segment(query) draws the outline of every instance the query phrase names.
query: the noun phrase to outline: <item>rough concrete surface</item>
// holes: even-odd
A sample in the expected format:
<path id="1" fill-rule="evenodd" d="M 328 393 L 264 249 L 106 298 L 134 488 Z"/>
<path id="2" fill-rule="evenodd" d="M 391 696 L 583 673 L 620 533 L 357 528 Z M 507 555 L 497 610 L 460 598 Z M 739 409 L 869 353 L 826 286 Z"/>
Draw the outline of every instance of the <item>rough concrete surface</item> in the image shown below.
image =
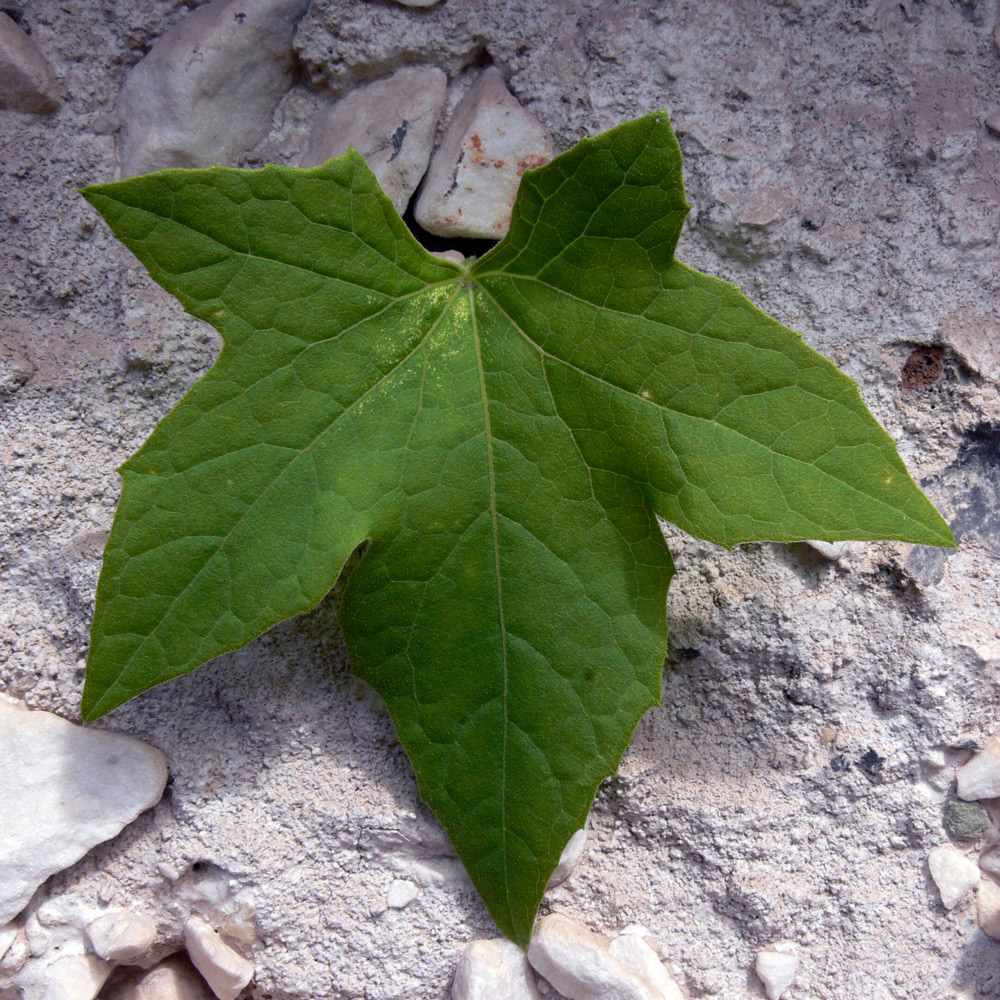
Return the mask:
<path id="1" fill-rule="evenodd" d="M 667 529 L 679 570 L 668 601 L 672 632 L 661 707 L 646 714 L 618 773 L 598 792 L 586 859 L 542 904 L 612 936 L 627 927 L 655 941 L 686 997 L 762 998 L 753 960 L 763 946 L 788 938 L 802 961 L 788 1000 L 981 1000 L 1000 996 L 1000 944 L 978 929 L 972 896 L 946 912 L 928 873 L 927 852 L 948 839 L 941 820 L 955 770 L 996 726 L 1000 679 L 1000 379 L 999 319 L 1000 138 L 984 126 L 1000 105 L 1000 67 L 993 0 L 551 0 L 446 0 L 423 10 L 380 0 L 314 0 L 294 36 L 300 78 L 276 110 L 273 132 L 244 163 L 297 156 L 312 104 L 412 62 L 437 64 L 450 75 L 449 108 L 484 62 L 500 65 L 516 98 L 552 131 L 557 147 L 658 107 L 670 108 L 681 139 L 692 211 L 679 250 L 686 262 L 731 280 L 849 373 L 962 543 L 956 552 L 889 544 L 856 545 L 834 562 L 805 545 L 744 545 L 729 553 Z M 256 964 L 248 996 L 278 1000 L 443 1000 L 462 949 L 497 932 L 426 808 L 381 704 L 352 680 L 339 639 L 335 594 L 312 613 L 282 625 L 249 646 L 132 702 L 96 725 L 134 735 L 165 752 L 173 781 L 159 806 L 41 889 L 33 908 L 52 898 L 143 912 L 156 921 L 161 951 L 177 950 L 190 913 L 207 919 Z M 49 116 L 0 111 L 0 685 L 9 694 L 76 720 L 99 559 L 120 487 L 115 470 L 216 355 L 217 338 L 154 286 L 75 190 L 115 174 L 116 101 L 129 70 L 189 9 L 177 1 L 21 0 L 21 21 L 60 77 L 64 105 Z M 956 846 L 972 859 L 997 840 L 997 801 L 989 802 L 993 830 Z M 386 903 L 395 879 L 413 882 L 421 893 L 401 910 Z M 3 960 L 9 968 L 29 952 L 22 933 Z M 58 930 L 31 920 L 37 948 Z"/>

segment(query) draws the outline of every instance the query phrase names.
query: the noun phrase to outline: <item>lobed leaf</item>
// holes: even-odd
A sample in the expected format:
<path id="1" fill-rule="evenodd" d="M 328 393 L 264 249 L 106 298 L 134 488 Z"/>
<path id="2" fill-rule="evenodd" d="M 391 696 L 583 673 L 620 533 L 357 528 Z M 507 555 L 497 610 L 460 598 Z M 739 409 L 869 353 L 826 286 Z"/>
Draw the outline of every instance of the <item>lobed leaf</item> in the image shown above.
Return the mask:
<path id="1" fill-rule="evenodd" d="M 952 546 L 951 531 L 915 485 L 850 379 L 726 283 L 691 270 L 673 258 L 685 213 L 680 151 L 665 113 L 655 113 L 585 141 L 523 179 L 508 236 L 485 256 L 460 268 L 421 249 L 354 150 L 317 168 L 171 170 L 85 189 L 84 193 L 160 284 L 223 335 L 221 357 L 122 468 L 124 487 L 100 578 L 82 711 L 89 720 L 318 604 L 361 541 L 369 542 L 346 587 L 341 619 L 353 669 L 384 697 L 425 799 L 439 817 L 500 929 L 524 945 L 545 886 L 568 837 L 583 824 L 598 783 L 613 772 L 641 714 L 658 701 L 666 641 L 665 598 L 673 567 L 656 516 L 725 546 L 756 539 L 893 539 Z"/>

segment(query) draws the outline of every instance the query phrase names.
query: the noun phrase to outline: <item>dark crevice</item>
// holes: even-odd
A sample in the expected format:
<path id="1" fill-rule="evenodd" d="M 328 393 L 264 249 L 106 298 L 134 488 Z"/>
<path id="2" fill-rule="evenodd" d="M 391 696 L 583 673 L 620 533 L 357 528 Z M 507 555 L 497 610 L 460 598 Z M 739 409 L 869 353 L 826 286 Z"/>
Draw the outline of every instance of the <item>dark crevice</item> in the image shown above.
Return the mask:
<path id="1" fill-rule="evenodd" d="M 495 245 L 495 241 L 483 239 L 441 237 L 430 233 L 423 229 L 415 220 L 413 211 L 416 195 L 411 200 L 403 216 L 403 220 L 420 244 L 429 251 L 436 252 L 451 250 L 456 250 L 460 252 L 466 257 L 474 256 L 481 257 Z"/>

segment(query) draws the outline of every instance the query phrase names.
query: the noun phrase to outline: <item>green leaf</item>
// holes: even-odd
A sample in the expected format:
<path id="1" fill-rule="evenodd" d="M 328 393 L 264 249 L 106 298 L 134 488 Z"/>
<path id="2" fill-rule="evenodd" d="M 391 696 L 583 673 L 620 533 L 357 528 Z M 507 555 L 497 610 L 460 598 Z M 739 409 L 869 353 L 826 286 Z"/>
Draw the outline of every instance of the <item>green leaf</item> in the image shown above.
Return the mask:
<path id="1" fill-rule="evenodd" d="M 443 824 L 500 929 L 524 945 L 547 881 L 569 835 L 582 826 L 599 781 L 614 771 L 640 715 L 658 701 L 666 641 L 665 596 L 673 569 L 656 516 L 725 546 L 756 539 L 893 539 L 952 546 L 951 531 L 916 486 L 849 379 L 727 283 L 696 272 L 673 259 L 685 213 L 680 151 L 665 113 L 655 113 L 588 140 L 523 178 L 507 238 L 464 268 L 421 249 L 354 150 L 317 168 L 171 170 L 89 188 L 84 193 L 157 281 L 225 338 L 220 358 L 123 467 L 124 488 L 100 578 L 82 711 L 90 720 L 319 603 L 359 543 L 369 543 L 346 588 L 341 618 L 353 669 L 383 695 L 427 801 Z"/>

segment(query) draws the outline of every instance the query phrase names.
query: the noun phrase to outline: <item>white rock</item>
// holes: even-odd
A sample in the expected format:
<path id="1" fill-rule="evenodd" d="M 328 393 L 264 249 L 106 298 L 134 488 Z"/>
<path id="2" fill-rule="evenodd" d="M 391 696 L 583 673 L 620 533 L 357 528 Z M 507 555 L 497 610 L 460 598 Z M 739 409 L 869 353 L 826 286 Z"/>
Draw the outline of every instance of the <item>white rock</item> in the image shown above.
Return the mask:
<path id="1" fill-rule="evenodd" d="M 552 158 L 554 150 L 549 132 L 535 117 L 521 107 L 505 86 L 501 73 L 494 67 L 488 67 L 457 106 L 439 148 L 435 153 L 415 207 L 415 220 L 427 231 L 444 237 L 503 238 L 509 226 L 512 208 L 521 177 L 526 169 L 541 166 Z"/>
<path id="2" fill-rule="evenodd" d="M 608 939 L 565 917 L 553 914 L 540 920 L 526 953 L 531 966 L 569 1000 L 663 1000 L 658 991 L 644 978 L 624 966 L 612 956 Z"/>
<path id="3" fill-rule="evenodd" d="M 951 909 L 978 884 L 981 876 L 978 865 L 958 851 L 948 845 L 941 845 L 931 850 L 928 856 L 928 863 L 931 875 L 939 891 L 942 902 L 946 909 Z"/>
<path id="4" fill-rule="evenodd" d="M 457 250 L 430 251 L 431 255 L 440 259 L 449 261 L 463 266 L 465 259 L 464 254 Z"/>
<path id="5" fill-rule="evenodd" d="M 979 926 L 987 935 L 1000 941 L 1000 884 L 989 878 L 985 878 L 980 881 L 977 892 L 977 913 Z"/>
<path id="6" fill-rule="evenodd" d="M 957 771 L 957 793 L 960 798 L 967 801 L 1000 797 L 1000 734 L 994 733 L 986 742 L 984 749 L 973 757 Z"/>
<path id="7" fill-rule="evenodd" d="M 168 775 L 164 757 L 159 751 L 125 735 L 79 727 L 49 712 L 31 711 L 9 701 L 0 701 L 0 799 L 3 803 L 4 821 L 0 826 L 0 922 L 6 922 L 22 910 L 40 884 L 52 874 L 73 864 L 95 845 L 109 839 L 160 799 Z"/>
<path id="8" fill-rule="evenodd" d="M 587 841 L 587 828 L 584 827 L 573 834 L 567 842 L 561 854 L 558 862 L 547 885 L 547 889 L 553 888 L 567 879 L 584 855 Z"/>
<path id="9" fill-rule="evenodd" d="M 216 1000 L 205 982 L 185 957 L 181 955 L 174 955 L 145 972 L 136 981 L 130 982 L 107 999 L 109 1000 Z"/>
<path id="10" fill-rule="evenodd" d="M 2 961 L 18 934 L 18 929 L 16 925 L 11 922 L 0 928 L 0 961 Z"/>
<path id="11" fill-rule="evenodd" d="M 685 1000 L 677 984 L 656 953 L 641 936 L 634 934 L 622 934 L 611 941 L 609 952 L 619 963 L 645 980 L 662 995 L 663 1000 Z"/>
<path id="12" fill-rule="evenodd" d="M 421 890 L 413 882 L 403 879 L 396 879 L 391 884 L 387 894 L 387 907 L 395 909 L 402 909 L 419 896 Z"/>
<path id="13" fill-rule="evenodd" d="M 979 858 L 979 866 L 982 871 L 995 876 L 1000 877 L 1000 846 L 994 846 L 984 851 Z"/>
<path id="14" fill-rule="evenodd" d="M 47 963 L 43 960 L 28 962 L 13 981 L 22 991 L 22 1000 L 94 1000 L 112 970 L 112 965 L 93 955 L 68 955 Z"/>
<path id="15" fill-rule="evenodd" d="M 845 541 L 835 542 L 829 542 L 811 539 L 805 540 L 805 544 L 809 546 L 828 560 L 832 561 L 836 561 L 848 552 L 850 548 L 850 543 Z"/>
<path id="16" fill-rule="evenodd" d="M 800 961 L 793 951 L 794 946 L 791 942 L 779 941 L 769 946 L 758 953 L 755 966 L 757 974 L 763 983 L 770 1000 L 778 1000 L 792 983 L 799 967 Z"/>
<path id="17" fill-rule="evenodd" d="M 525 953 L 514 943 L 504 939 L 473 941 L 467 946 L 458 963 L 452 989 L 452 1000 L 540 1000 Z"/>
<path id="18" fill-rule="evenodd" d="M 142 914 L 127 910 L 118 910 L 102 915 L 88 925 L 87 934 L 96 954 L 108 960 L 128 963 L 148 952 L 156 937 L 156 925 Z"/>
<path id="19" fill-rule="evenodd" d="M 290 87 L 294 66 L 291 45 L 295 24 L 310 4 L 307 0 L 215 0 L 198 8 L 155 42 L 148 54 L 130 72 L 120 95 L 118 110 L 121 121 L 121 174 L 126 177 L 168 167 L 199 167 L 214 164 L 230 164 L 267 134 L 277 102 Z"/>
<path id="20" fill-rule="evenodd" d="M 185 926 L 184 935 L 185 946 L 191 961 L 204 978 L 219 1000 L 234 1000 L 250 981 L 255 970 L 252 963 L 224 942 L 216 932 L 207 922 L 196 916 L 191 916 Z"/>
<path id="21" fill-rule="evenodd" d="M 302 161 L 304 166 L 312 166 L 344 153 L 351 145 L 362 155 L 401 215 L 428 167 L 438 121 L 447 99 L 447 76 L 439 67 L 411 66 L 398 70 L 389 77 L 358 87 L 330 107 L 319 112 L 314 118 L 308 149 Z"/>
<path id="22" fill-rule="evenodd" d="M 6 13 L 0 12 L 0 108 L 33 113 L 43 113 L 55 110 L 60 104 L 55 75 L 48 62 L 35 43 Z"/>

